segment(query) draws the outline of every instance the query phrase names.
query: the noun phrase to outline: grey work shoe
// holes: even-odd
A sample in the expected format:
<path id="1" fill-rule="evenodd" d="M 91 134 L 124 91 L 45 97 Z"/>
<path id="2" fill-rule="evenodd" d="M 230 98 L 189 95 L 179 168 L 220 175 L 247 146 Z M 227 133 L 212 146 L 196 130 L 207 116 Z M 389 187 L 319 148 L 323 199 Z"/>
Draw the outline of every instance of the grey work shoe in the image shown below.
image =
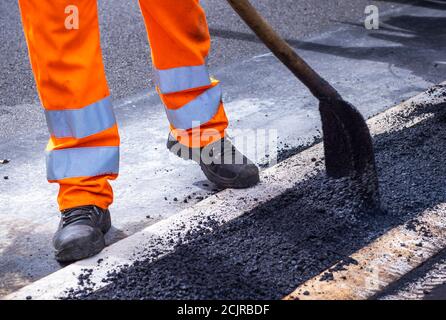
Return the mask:
<path id="1" fill-rule="evenodd" d="M 239 152 L 227 138 L 222 139 L 202 148 L 190 148 L 181 144 L 169 133 L 167 144 L 167 148 L 176 155 L 187 160 L 192 160 L 198 163 L 206 177 L 217 186 L 223 188 L 233 188 L 238 189 L 251 187 L 255 185 L 259 182 L 259 171 L 256 165 L 245 156 Z"/>
<path id="2" fill-rule="evenodd" d="M 71 262 L 83 259 L 94 255 L 102 251 L 105 246 L 104 234 L 107 233 L 111 226 L 111 220 L 109 210 L 104 210 L 95 206 L 82 206 L 63 211 L 58 230 L 53 238 L 53 244 L 56 251 L 55 254 L 56 260 L 60 262 Z"/>

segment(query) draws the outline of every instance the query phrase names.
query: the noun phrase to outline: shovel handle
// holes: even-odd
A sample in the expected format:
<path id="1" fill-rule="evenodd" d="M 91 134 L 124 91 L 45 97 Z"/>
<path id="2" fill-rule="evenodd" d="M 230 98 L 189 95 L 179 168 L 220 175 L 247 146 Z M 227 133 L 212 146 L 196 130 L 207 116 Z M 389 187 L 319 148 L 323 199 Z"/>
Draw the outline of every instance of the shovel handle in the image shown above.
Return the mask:
<path id="1" fill-rule="evenodd" d="M 236 12 L 263 42 L 283 64 L 285 64 L 292 73 L 307 86 L 314 96 L 321 100 L 332 99 L 336 99 L 340 98 L 338 92 L 324 79 L 309 66 L 293 49 L 270 25 L 258 12 L 251 4 L 248 0 L 227 0 Z"/>

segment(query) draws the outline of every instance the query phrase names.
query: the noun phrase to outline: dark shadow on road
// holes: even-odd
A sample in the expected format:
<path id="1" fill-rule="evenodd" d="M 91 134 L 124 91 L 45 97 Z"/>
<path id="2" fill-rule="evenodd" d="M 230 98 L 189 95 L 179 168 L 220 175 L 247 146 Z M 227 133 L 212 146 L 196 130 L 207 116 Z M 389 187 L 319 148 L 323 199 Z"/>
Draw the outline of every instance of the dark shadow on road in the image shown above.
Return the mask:
<path id="1" fill-rule="evenodd" d="M 10 234 L 3 236 L 12 238 L 8 246 L 1 250 L 0 259 L 0 297 L 20 288 L 60 268 L 58 264 L 53 258 L 53 252 L 51 244 L 51 235 L 46 233 L 36 231 L 37 226 L 33 225 L 26 226 L 24 225 L 19 229 L 12 227 L 9 230 Z"/>
<path id="2" fill-rule="evenodd" d="M 428 274 L 431 274 L 436 268 L 438 273 L 438 264 L 443 266 L 446 262 L 446 249 L 443 249 L 436 255 L 421 265 L 417 268 L 406 274 L 370 299 L 376 300 L 387 299 L 395 295 L 401 296 L 400 290 L 403 289 L 403 292 L 408 292 L 405 290 L 410 290 L 412 297 L 419 299 L 423 298 L 427 300 L 431 300 L 446 299 L 446 282 L 442 283 L 441 279 L 444 279 L 444 274 L 440 271 L 439 276 L 435 282 L 439 286 L 433 290 L 428 290 L 426 285 L 423 293 L 421 290 L 416 290 L 412 287 L 417 281 L 427 277 L 428 278 L 433 277 Z M 417 287 L 420 289 L 421 285 Z"/>

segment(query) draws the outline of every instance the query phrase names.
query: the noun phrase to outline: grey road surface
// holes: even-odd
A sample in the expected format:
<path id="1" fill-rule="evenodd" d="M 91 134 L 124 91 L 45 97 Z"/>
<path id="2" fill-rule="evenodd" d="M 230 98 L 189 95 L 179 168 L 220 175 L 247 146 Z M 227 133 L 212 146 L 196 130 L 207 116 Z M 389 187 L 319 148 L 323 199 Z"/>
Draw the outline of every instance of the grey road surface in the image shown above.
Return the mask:
<path id="1" fill-rule="evenodd" d="M 151 76 L 150 50 L 143 21 L 136 0 L 100 0 L 99 3 L 103 52 L 110 86 L 114 97 L 120 98 L 139 93 L 153 87 Z M 292 39 L 299 39 L 324 32 L 340 26 L 344 23 L 358 22 L 359 18 L 364 17 L 364 9 L 366 5 L 377 4 L 384 10 L 408 1 L 328 0 L 313 1 L 309 0 L 254 0 L 253 2 L 283 36 Z M 3 0 L 0 4 L 0 42 L 0 69 L 2 73 L 0 79 L 0 86 L 2 93 L 0 97 L 0 105 L 12 106 L 36 101 L 37 97 L 27 57 L 27 52 L 21 25 L 20 16 L 16 0 Z M 210 65 L 215 69 L 265 52 L 264 46 L 253 39 L 245 26 L 223 0 L 201 0 L 202 5 L 206 8 L 211 32 L 214 36 L 210 58 Z"/>

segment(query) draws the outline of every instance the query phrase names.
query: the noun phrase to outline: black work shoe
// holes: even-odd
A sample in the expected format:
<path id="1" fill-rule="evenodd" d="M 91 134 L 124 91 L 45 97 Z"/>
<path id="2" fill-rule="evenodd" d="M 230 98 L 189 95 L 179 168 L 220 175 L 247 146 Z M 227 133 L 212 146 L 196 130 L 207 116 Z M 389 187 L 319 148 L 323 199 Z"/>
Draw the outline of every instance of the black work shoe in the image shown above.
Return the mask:
<path id="1" fill-rule="evenodd" d="M 251 187 L 259 182 L 259 171 L 256 165 L 245 156 L 239 152 L 226 137 L 203 148 L 190 148 L 181 144 L 169 133 L 167 144 L 167 148 L 176 155 L 187 160 L 193 160 L 199 164 L 206 177 L 217 186 L 223 188 L 234 188 L 238 189 Z"/>
<path id="2" fill-rule="evenodd" d="M 94 255 L 100 252 L 105 246 L 104 234 L 107 233 L 111 226 L 111 220 L 109 210 L 104 210 L 95 206 L 82 206 L 62 211 L 62 215 L 58 230 L 53 238 L 53 244 L 56 251 L 55 253 L 56 259 L 60 262 L 70 262 L 80 260 Z"/>

